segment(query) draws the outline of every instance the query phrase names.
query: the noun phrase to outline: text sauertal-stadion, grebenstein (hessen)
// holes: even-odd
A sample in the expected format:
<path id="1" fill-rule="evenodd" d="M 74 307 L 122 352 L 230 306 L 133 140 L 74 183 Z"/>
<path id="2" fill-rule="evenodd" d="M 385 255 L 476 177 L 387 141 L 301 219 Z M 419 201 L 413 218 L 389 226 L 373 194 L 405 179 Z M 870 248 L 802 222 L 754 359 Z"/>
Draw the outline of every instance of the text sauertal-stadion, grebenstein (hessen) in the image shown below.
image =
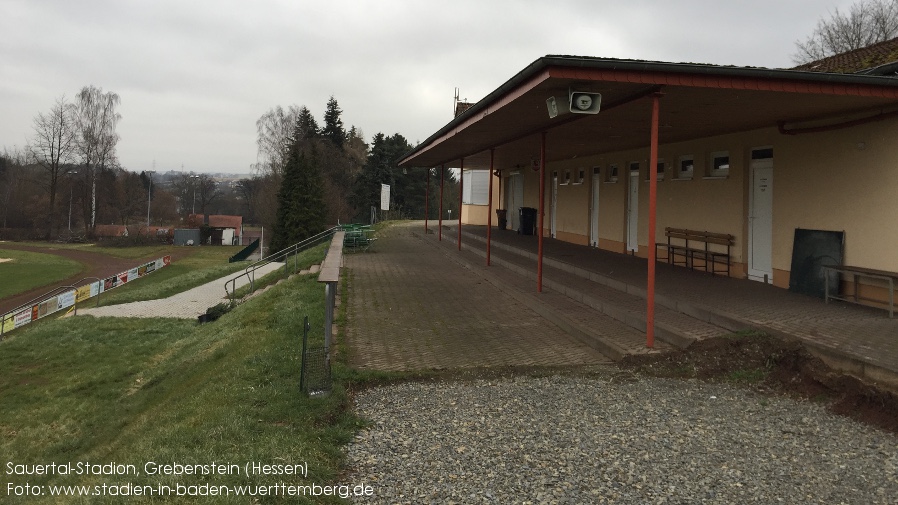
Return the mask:
<path id="1" fill-rule="evenodd" d="M 133 464 L 123 464 L 115 462 L 97 463 L 81 461 L 75 462 L 36 464 L 25 464 L 8 461 L 5 466 L 6 475 L 171 475 L 294 475 L 307 477 L 308 471 L 307 463 L 287 464 L 267 464 L 259 462 L 246 462 L 242 464 L 213 462 L 201 464 L 167 463 L 147 462 L 140 466 Z"/>

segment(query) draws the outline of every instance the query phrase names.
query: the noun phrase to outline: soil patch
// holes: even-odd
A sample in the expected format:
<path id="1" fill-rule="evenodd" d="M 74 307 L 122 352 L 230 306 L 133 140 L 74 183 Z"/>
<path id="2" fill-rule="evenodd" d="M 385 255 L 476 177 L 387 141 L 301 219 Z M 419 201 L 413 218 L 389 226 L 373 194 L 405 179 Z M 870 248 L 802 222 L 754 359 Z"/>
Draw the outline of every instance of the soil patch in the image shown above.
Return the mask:
<path id="1" fill-rule="evenodd" d="M 0 258 L 0 263 L 9 262 L 13 260 L 10 258 Z"/>
<path id="2" fill-rule="evenodd" d="M 687 349 L 663 354 L 628 356 L 618 363 L 622 369 L 657 377 L 690 378 L 705 380 L 720 380 L 745 384 L 767 394 L 786 394 L 816 401 L 826 401 L 831 411 L 898 434 L 898 397 L 892 393 L 832 369 L 813 355 L 798 341 L 787 341 L 761 333 L 740 333 L 696 342 Z"/>
<path id="3" fill-rule="evenodd" d="M 7 242 L 2 242 L 2 248 L 56 255 L 82 263 L 86 267 L 84 271 L 51 285 L 37 288 L 0 300 L 0 315 L 32 300 L 58 286 L 67 286 L 84 278 L 93 277 L 103 279 L 139 265 L 144 262 L 157 258 L 159 254 L 153 254 L 143 258 L 121 258 L 97 252 L 80 249 L 73 249 L 29 246 Z M 184 251 L 178 250 L 172 253 L 172 260 L 174 261 L 184 258 L 193 252 L 193 248 L 180 248 Z"/>

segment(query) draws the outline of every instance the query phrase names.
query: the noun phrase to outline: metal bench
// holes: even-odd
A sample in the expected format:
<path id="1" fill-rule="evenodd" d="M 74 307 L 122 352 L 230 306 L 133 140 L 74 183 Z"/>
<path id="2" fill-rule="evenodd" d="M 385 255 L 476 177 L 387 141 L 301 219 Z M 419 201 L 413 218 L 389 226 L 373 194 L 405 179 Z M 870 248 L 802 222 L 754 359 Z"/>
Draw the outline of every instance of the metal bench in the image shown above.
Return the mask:
<path id="1" fill-rule="evenodd" d="M 894 318 L 894 292 L 896 280 L 898 280 L 898 273 L 853 266 L 839 266 L 823 265 L 824 275 L 825 299 L 826 303 L 833 299 L 860 304 L 863 302 L 869 302 L 881 304 L 885 302 L 876 299 L 861 297 L 859 295 L 859 278 L 864 277 L 872 279 L 878 279 L 886 281 L 888 285 L 888 303 L 889 317 Z M 830 294 L 830 272 L 835 272 L 841 274 L 847 274 L 853 278 L 854 294 L 850 297 L 839 295 L 840 289 L 839 282 L 835 287 L 836 295 Z"/>
<path id="2" fill-rule="evenodd" d="M 343 247 L 351 251 L 367 251 L 370 245 L 377 239 L 369 236 L 369 229 L 365 228 L 357 228 L 344 231 Z"/>

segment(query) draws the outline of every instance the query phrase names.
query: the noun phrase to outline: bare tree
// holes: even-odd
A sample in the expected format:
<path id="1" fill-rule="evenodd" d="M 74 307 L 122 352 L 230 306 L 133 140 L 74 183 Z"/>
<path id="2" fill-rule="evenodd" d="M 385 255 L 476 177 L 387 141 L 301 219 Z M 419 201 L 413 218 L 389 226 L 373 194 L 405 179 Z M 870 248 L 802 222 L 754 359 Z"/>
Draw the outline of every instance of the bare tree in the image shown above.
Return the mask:
<path id="1" fill-rule="evenodd" d="M 796 41 L 797 53 L 792 56 L 793 61 L 799 65 L 848 51 L 862 48 L 898 36 L 898 0 L 862 0 L 851 6 L 847 14 L 840 12 L 837 8 L 828 19 L 820 19 L 814 32 L 804 41 Z"/>
<path id="2" fill-rule="evenodd" d="M 2 212 L 2 221 L 0 221 L 0 228 L 6 228 L 10 226 L 20 226 L 24 215 L 23 209 L 25 200 L 30 196 L 26 194 L 26 178 L 25 174 L 26 156 L 25 152 L 14 146 L 11 150 L 6 147 L 0 155 L 0 212 Z"/>
<path id="3" fill-rule="evenodd" d="M 34 134 L 27 148 L 30 155 L 37 164 L 43 168 L 47 175 L 44 185 L 49 197 L 49 209 L 46 236 L 49 240 L 52 233 L 52 228 L 56 221 L 56 203 L 60 177 L 64 170 L 64 165 L 71 161 L 75 145 L 76 132 L 74 122 L 72 105 L 66 102 L 65 96 L 58 98 L 48 113 L 40 113 L 35 117 L 33 126 Z"/>
<path id="4" fill-rule="evenodd" d="M 196 180 L 196 196 L 200 209 L 200 213 L 205 215 L 207 206 L 222 195 L 222 192 L 217 183 L 212 177 L 207 174 L 200 174 Z"/>
<path id="5" fill-rule="evenodd" d="M 279 106 L 274 107 L 262 115 L 256 122 L 257 129 L 258 163 L 257 168 L 262 173 L 270 173 L 281 177 L 287 158 L 287 151 L 300 110 L 296 105 L 291 105 L 286 110 Z"/>
<path id="6" fill-rule="evenodd" d="M 101 88 L 97 88 L 92 85 L 83 87 L 77 96 L 75 115 L 78 132 L 77 139 L 77 151 L 91 187 L 91 200 L 90 229 L 94 228 L 96 224 L 96 188 L 97 170 L 103 170 L 108 165 L 113 165 L 115 161 L 115 150 L 119 137 L 116 132 L 116 128 L 121 116 L 116 110 L 120 102 L 120 97 L 114 92 L 103 92 Z"/>

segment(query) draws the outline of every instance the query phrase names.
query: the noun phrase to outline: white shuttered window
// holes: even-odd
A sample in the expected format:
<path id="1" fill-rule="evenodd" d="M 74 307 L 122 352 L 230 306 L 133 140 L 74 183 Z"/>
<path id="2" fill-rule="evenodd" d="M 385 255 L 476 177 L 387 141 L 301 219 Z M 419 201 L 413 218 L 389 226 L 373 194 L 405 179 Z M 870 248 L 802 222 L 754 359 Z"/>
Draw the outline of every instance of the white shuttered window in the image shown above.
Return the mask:
<path id="1" fill-rule="evenodd" d="M 462 199 L 464 204 L 475 205 L 488 205 L 489 179 L 489 171 L 485 170 L 464 170 L 463 198 Z"/>

